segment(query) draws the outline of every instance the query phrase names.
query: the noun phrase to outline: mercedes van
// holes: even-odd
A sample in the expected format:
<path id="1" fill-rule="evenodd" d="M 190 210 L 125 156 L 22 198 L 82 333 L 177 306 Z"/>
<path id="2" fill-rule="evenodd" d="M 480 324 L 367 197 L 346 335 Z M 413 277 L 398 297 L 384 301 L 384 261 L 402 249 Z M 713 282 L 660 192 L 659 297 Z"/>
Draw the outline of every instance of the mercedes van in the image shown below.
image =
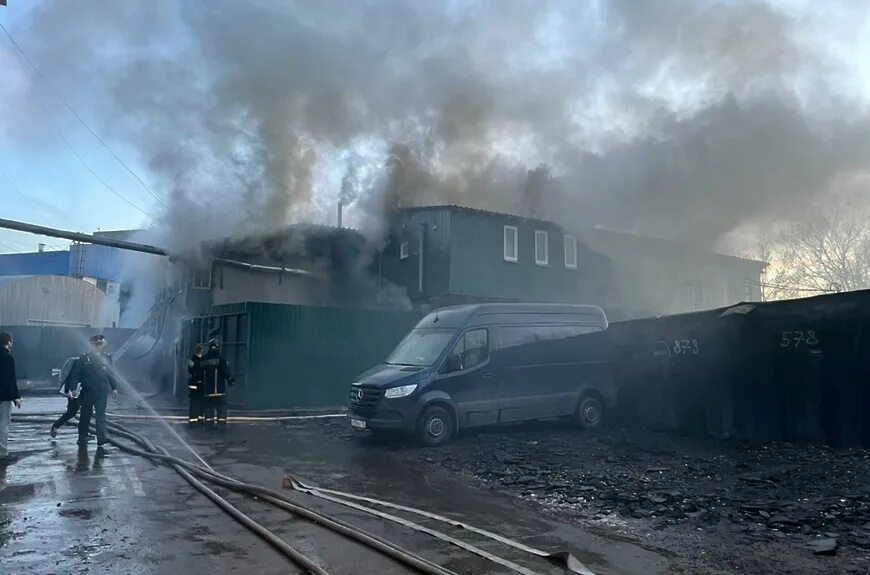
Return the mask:
<path id="1" fill-rule="evenodd" d="M 596 306 L 551 304 L 478 304 L 442 308 L 429 314 L 401 341 L 385 362 L 361 374 L 351 386 L 349 401 L 349 420 L 353 428 L 378 432 L 392 430 L 415 434 L 424 445 L 442 445 L 462 429 L 505 423 L 557 417 L 573 417 L 582 428 L 594 428 L 602 425 L 606 412 L 615 405 L 617 395 L 612 372 L 612 364 L 605 335 L 608 323 L 604 310 Z"/>

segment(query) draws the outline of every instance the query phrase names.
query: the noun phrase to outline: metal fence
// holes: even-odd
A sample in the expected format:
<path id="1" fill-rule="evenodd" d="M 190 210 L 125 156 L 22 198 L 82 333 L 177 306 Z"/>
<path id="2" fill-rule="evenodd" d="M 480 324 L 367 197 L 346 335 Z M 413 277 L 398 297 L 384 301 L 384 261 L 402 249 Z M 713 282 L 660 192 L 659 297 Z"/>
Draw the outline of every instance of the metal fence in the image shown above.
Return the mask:
<path id="1" fill-rule="evenodd" d="M 825 442 L 837 445 L 870 445 L 870 290 L 780 302 L 750 303 L 712 311 L 615 323 L 608 330 L 615 349 L 617 381 L 620 388 L 620 415 L 624 421 L 660 428 L 733 435 L 750 439 Z"/>

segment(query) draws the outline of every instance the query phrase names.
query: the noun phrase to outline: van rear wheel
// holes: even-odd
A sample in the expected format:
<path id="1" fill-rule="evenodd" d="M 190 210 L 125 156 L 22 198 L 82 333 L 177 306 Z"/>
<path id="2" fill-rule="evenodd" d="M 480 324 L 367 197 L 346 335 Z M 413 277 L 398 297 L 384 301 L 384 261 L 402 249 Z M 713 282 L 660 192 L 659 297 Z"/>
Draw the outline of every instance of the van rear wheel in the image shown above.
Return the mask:
<path id="1" fill-rule="evenodd" d="M 442 406 L 436 405 L 425 409 L 418 420 L 417 431 L 417 438 L 420 443 L 427 446 L 439 446 L 448 442 L 451 438 L 453 434 L 454 424 L 452 414 Z"/>
<path id="2" fill-rule="evenodd" d="M 604 419 L 604 407 L 602 401 L 593 394 L 583 396 L 578 406 L 576 416 L 577 422 L 580 427 L 584 429 L 596 429 L 602 426 Z"/>

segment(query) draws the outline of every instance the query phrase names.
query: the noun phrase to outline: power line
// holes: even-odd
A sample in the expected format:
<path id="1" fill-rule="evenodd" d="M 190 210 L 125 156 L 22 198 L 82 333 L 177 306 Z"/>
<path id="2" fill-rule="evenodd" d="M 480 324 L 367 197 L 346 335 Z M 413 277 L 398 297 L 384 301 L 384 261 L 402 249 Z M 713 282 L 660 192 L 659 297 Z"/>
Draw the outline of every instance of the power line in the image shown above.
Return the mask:
<path id="1" fill-rule="evenodd" d="M 3 248 L 19 254 L 22 253 L 21 250 L 18 250 L 11 246 L 7 244 L 0 242 L 0 248 Z"/>
<path id="2" fill-rule="evenodd" d="M 63 133 L 58 124 L 51 110 L 37 98 L 37 101 L 45 113 L 58 135 L 67 147 L 92 176 L 117 197 L 147 217 L 153 218 L 154 216 L 134 203 L 113 187 L 95 172 L 79 153 L 75 149 Z M 27 76 L 19 52 L 23 55 L 19 48 L 17 54 L 22 71 Z M 18 48 L 14 41 L 0 22 L 0 28 L 2 28 L 11 42 Z M 37 72 L 39 71 L 34 67 Z"/>
<path id="3" fill-rule="evenodd" d="M 58 134 L 69 149 L 86 169 L 105 187 L 120 199 L 144 215 L 153 218 L 152 214 L 141 208 L 126 197 L 113 187 L 94 171 L 78 152 L 74 148 L 62 132 L 53 117 L 49 117 Z"/>
<path id="4" fill-rule="evenodd" d="M 33 211 L 44 218 L 49 219 L 45 211 L 43 210 L 33 202 L 32 198 L 23 193 L 16 183 L 6 171 L 0 165 L 0 172 L 9 182 L 12 188 Z"/>
<path id="5" fill-rule="evenodd" d="M 118 156 L 115 152 L 90 126 L 72 107 L 59 91 L 28 56 L 1 22 L 0 27 L 16 50 L 27 62 L 33 69 L 38 76 L 52 91 L 57 98 L 66 108 L 86 129 L 119 163 L 127 172 L 131 174 L 146 191 L 159 203 L 165 207 L 167 205 L 164 200 L 151 190 L 150 188 L 132 168 Z"/>

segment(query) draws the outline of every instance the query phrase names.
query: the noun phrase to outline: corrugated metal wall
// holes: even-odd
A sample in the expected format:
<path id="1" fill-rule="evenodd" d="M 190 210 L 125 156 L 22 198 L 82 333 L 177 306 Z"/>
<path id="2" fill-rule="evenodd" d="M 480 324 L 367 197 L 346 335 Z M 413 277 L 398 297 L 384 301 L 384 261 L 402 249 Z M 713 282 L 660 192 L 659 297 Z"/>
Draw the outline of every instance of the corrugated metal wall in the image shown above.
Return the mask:
<path id="1" fill-rule="evenodd" d="M 63 324 L 87 327 L 111 327 L 118 325 L 120 309 L 118 303 L 110 300 L 107 295 L 93 285 L 78 279 L 61 276 L 32 276 L 19 278 L 8 278 L 0 288 L 0 325 L 13 325 Z"/>
<path id="2" fill-rule="evenodd" d="M 250 324 L 249 356 L 245 407 L 252 409 L 318 408 L 345 405 L 350 384 L 359 373 L 383 361 L 395 345 L 421 318 L 416 312 L 399 312 L 323 307 L 250 303 L 247 306 Z"/>

